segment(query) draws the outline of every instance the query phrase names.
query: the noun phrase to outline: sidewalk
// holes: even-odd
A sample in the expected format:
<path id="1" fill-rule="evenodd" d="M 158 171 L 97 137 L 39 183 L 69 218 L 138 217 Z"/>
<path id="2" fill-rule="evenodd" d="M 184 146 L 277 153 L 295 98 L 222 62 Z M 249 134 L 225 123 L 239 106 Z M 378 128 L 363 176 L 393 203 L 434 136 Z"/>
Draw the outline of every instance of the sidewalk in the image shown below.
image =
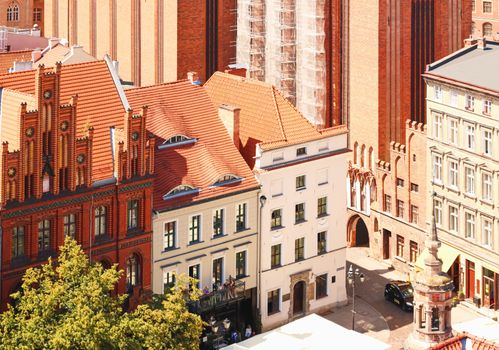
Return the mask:
<path id="1" fill-rule="evenodd" d="M 387 343 L 390 337 L 390 331 L 387 323 L 383 316 L 379 312 L 360 297 L 356 295 L 355 304 L 356 313 L 355 316 L 355 331 L 365 334 L 381 341 Z M 350 296 L 349 301 L 347 305 L 340 307 L 334 309 L 332 313 L 327 314 L 322 316 L 350 330 L 352 326 L 352 301 Z"/>

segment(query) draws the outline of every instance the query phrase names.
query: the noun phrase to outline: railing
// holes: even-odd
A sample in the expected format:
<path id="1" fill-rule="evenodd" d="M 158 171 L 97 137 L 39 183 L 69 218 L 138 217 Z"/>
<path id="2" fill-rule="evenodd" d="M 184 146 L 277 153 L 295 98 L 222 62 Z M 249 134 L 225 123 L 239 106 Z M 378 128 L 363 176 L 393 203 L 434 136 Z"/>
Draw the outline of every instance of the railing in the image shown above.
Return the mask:
<path id="1" fill-rule="evenodd" d="M 197 313 L 200 313 L 217 308 L 232 302 L 239 300 L 244 299 L 245 295 L 245 282 L 240 280 L 233 280 L 233 282 L 226 283 L 217 289 L 210 292 L 206 291 L 201 291 L 203 293 L 197 301 L 192 301 L 188 303 L 190 311 Z"/>

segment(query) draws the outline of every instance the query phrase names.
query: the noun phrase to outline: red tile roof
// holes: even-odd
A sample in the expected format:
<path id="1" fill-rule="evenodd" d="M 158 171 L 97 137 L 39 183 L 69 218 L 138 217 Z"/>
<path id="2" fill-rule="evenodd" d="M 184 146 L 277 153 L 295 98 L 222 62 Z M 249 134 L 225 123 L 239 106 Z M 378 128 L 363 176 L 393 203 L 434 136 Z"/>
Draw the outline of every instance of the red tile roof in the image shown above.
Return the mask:
<path id="1" fill-rule="evenodd" d="M 8 73 L 9 69 L 13 67 L 15 61 L 31 61 L 32 57 L 32 50 L 25 50 L 21 51 L 4 52 L 0 53 L 0 74 Z"/>
<path id="2" fill-rule="evenodd" d="M 77 108 L 77 137 L 83 137 L 89 126 L 93 126 L 94 130 L 93 152 L 92 157 L 93 165 L 93 182 L 113 177 L 113 168 L 110 129 L 113 126 L 119 129 L 124 127 L 125 108 L 119 96 L 118 91 L 111 74 L 105 61 L 97 61 L 70 65 L 61 66 L 60 90 L 60 104 L 69 103 L 72 96 L 78 95 Z M 4 75 L 0 75 L 0 87 L 18 91 L 26 94 L 35 95 L 35 70 L 19 72 Z M 8 118 L 19 118 L 19 114 L 17 113 Z M 8 116 L 3 116 L 4 120 Z M 53 70 L 46 68 L 47 71 Z M 9 148 L 10 152 L 14 150 Z"/>
<path id="3" fill-rule="evenodd" d="M 241 108 L 240 117 L 240 137 L 243 149 L 242 153 L 248 163 L 252 166 L 255 153 L 255 147 L 258 142 L 263 150 L 269 150 L 319 139 L 338 134 L 347 132 L 346 126 L 341 126 L 320 130 L 313 125 L 272 85 L 262 82 L 226 73 L 216 72 L 205 84 L 204 86 L 213 103 L 217 107 L 223 104 L 227 104 Z"/>
<path id="4" fill-rule="evenodd" d="M 476 337 L 467 333 L 462 333 L 464 334 L 459 334 L 436 345 L 430 348 L 429 350 L 461 350 L 465 349 L 480 350 L 499 350 L 499 344 Z M 462 344 L 467 343 L 471 345 L 471 348 L 465 348 Z"/>
<path id="5" fill-rule="evenodd" d="M 258 187 L 255 177 L 236 148 L 222 123 L 205 90 L 201 87 L 193 85 L 186 81 L 125 90 L 131 107 L 137 109 L 144 105 L 148 106 L 146 123 L 147 129 L 157 136 L 157 145 L 161 145 L 164 141 L 175 135 L 182 135 L 192 138 L 196 138 L 197 142 L 187 145 L 170 147 L 156 150 L 155 155 L 155 173 L 153 206 L 155 210 L 165 210 L 190 203 Z M 188 185 L 199 189 L 200 193 L 176 197 L 175 199 L 163 200 L 163 195 L 180 185 Z M 231 173 L 244 179 L 231 185 L 213 186 L 217 179 Z"/>

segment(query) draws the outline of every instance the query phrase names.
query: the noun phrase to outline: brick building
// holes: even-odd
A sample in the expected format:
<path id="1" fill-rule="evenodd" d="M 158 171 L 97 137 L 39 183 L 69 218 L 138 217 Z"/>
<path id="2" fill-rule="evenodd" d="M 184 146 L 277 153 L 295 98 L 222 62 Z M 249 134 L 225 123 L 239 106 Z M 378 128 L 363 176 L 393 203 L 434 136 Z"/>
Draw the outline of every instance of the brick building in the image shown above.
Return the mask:
<path id="1" fill-rule="evenodd" d="M 43 68 L 0 76 L 2 115 L 1 138 L 2 142 L 0 204 L 0 214 L 2 234 L 1 261 L 1 301 L 4 308 L 10 294 L 18 288 L 25 269 L 47 261 L 48 256 L 55 256 L 66 235 L 74 236 L 91 259 L 107 266 L 117 263 L 126 273 L 117 286 L 119 292 L 138 292 L 151 287 L 151 214 L 154 141 L 148 138 L 145 128 L 147 109 L 131 111 L 110 59 L 106 60 L 65 66 L 58 64 L 53 68 Z"/>
<path id="2" fill-rule="evenodd" d="M 44 7 L 44 0 L 0 0 L 0 26 L 14 27 L 19 28 L 32 28 L 34 24 L 37 24 L 43 33 L 44 13 L 43 15 Z"/>
<path id="3" fill-rule="evenodd" d="M 133 82 L 135 86 L 148 85 L 184 78 L 189 70 L 198 71 L 202 80 L 206 80 L 215 70 L 223 70 L 228 64 L 235 63 L 235 43 L 236 5 L 234 0 L 185 1 L 169 0 L 101 0 L 82 1 L 70 0 L 45 0 L 45 36 L 66 37 L 71 44 L 80 44 L 92 55 L 99 58 L 107 54 L 120 63 L 120 75 L 124 80 Z"/>
<path id="4" fill-rule="evenodd" d="M 498 37 L 499 31 L 499 0 L 471 0 L 472 4 L 472 25 L 471 34 L 475 37 L 481 37 L 483 36 L 490 40 Z"/>
<path id="5" fill-rule="evenodd" d="M 411 172 L 415 169 L 424 170 L 425 154 L 420 133 L 425 122 L 425 87 L 421 75 L 428 64 L 462 47 L 464 38 L 468 37 L 471 29 L 471 2 L 463 0 L 443 1 L 432 0 L 402 1 L 343 1 L 342 36 L 346 43 L 343 49 L 343 110 L 350 132 L 350 147 L 354 149 L 349 179 L 360 183 L 350 182 L 351 197 L 361 196 L 357 206 L 351 205 L 349 212 L 350 217 L 347 229 L 351 245 L 360 241 L 355 238 L 360 229 L 368 237 L 361 242 L 370 246 L 372 255 L 381 259 L 389 257 L 396 266 L 406 271 L 409 264 L 399 264 L 411 261 L 410 244 L 420 246 L 424 236 L 424 205 L 415 203 L 427 193 L 416 194 L 411 188 L 413 182 L 422 191 L 422 179 Z M 416 215 L 413 206 L 417 208 L 418 223 L 411 222 Z M 406 128 L 406 120 L 413 120 L 412 128 Z M 391 198 L 390 209 L 384 201 Z M 402 259 L 391 259 L 400 255 Z M 400 247 L 397 252 L 397 238 Z M 413 134 L 418 136 L 412 140 Z M 366 12 L 373 15 L 365 16 Z"/>

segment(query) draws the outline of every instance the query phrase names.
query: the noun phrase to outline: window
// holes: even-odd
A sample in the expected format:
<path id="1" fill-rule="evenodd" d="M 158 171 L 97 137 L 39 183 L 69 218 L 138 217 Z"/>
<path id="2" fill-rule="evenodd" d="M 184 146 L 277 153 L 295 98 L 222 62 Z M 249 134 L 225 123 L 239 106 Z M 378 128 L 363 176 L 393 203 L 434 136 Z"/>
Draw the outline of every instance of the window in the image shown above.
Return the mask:
<path id="1" fill-rule="evenodd" d="M 404 216 L 404 202 L 400 200 L 397 200 L 397 217 L 403 218 Z"/>
<path id="2" fill-rule="evenodd" d="M 419 192 L 419 185 L 414 183 L 411 183 L 411 191 L 414 192 Z"/>
<path id="3" fill-rule="evenodd" d="M 302 156 L 307 154 L 307 150 L 306 147 L 300 147 L 302 148 L 297 148 L 296 153 L 297 156 Z"/>
<path id="4" fill-rule="evenodd" d="M 217 286 L 221 286 L 224 281 L 223 274 L 223 257 L 219 257 L 221 258 L 214 259 L 213 262 L 212 279 L 213 283 L 217 285 Z"/>
<path id="5" fill-rule="evenodd" d="M 489 100 L 484 100 L 483 103 L 483 114 L 488 115 L 492 114 L 491 113 L 492 102 Z"/>
<path id="6" fill-rule="evenodd" d="M 471 150 L 474 150 L 475 148 L 475 127 L 471 125 L 467 125 L 466 128 L 466 147 Z"/>
<path id="7" fill-rule="evenodd" d="M 76 228 L 76 215 L 74 214 L 68 214 L 63 217 L 64 237 L 69 236 L 73 238 L 74 239 L 75 238 Z"/>
<path id="8" fill-rule="evenodd" d="M 141 269 L 139 260 L 137 256 L 136 255 L 132 255 L 127 259 L 126 266 L 126 274 L 127 286 L 130 287 L 136 286 L 140 285 L 140 275 Z"/>
<path id="9" fill-rule="evenodd" d="M 19 8 L 17 4 L 12 4 L 14 5 L 10 5 L 7 10 L 7 21 L 11 22 L 15 22 L 19 21 Z"/>
<path id="10" fill-rule="evenodd" d="M 442 122 L 443 118 L 442 115 L 438 114 L 434 114 L 433 117 L 433 137 L 436 139 L 440 140 L 442 137 Z"/>
<path id="11" fill-rule="evenodd" d="M 163 292 L 166 292 L 175 286 L 176 281 L 176 277 L 174 272 L 172 271 L 168 271 L 164 270 L 163 273 Z"/>
<path id="12" fill-rule="evenodd" d="M 475 193 L 475 172 L 473 168 L 467 167 L 465 169 L 465 176 L 466 180 L 465 191 L 469 194 L 474 195 Z"/>
<path id="13" fill-rule="evenodd" d="M 327 252 L 326 237 L 326 231 L 322 231 L 324 232 L 319 232 L 317 235 L 317 253 L 318 255 L 323 254 Z"/>
<path id="14" fill-rule="evenodd" d="M 458 121 L 454 119 L 449 119 L 449 130 L 448 141 L 449 143 L 457 145 L 458 141 Z"/>
<path id="15" fill-rule="evenodd" d="M 482 173 L 482 199 L 490 201 L 492 201 L 492 178 L 491 174 L 487 173 Z"/>
<path id="16" fill-rule="evenodd" d="M 322 169 L 317 172 L 317 180 L 318 185 L 323 185 L 328 183 L 328 169 L 326 168 L 327 169 Z"/>
<path id="17" fill-rule="evenodd" d="M 449 186 L 457 188 L 458 186 L 458 172 L 459 166 L 457 161 L 450 159 L 449 158 L 448 165 L 449 165 L 448 170 L 448 178 Z"/>
<path id="18" fill-rule="evenodd" d="M 417 259 L 418 255 L 418 245 L 416 242 L 412 241 L 410 241 L 410 261 L 411 263 L 415 263 Z"/>
<path id="19" fill-rule="evenodd" d="M 24 242 L 25 235 L 24 237 L 24 226 L 18 226 L 13 228 L 12 235 L 12 258 L 16 258 L 22 256 L 25 254 Z"/>
<path id="20" fill-rule="evenodd" d="M 316 276 L 315 280 L 316 290 L 316 299 L 319 299 L 327 296 L 327 284 L 328 276 L 327 274 L 324 274 Z"/>
<path id="21" fill-rule="evenodd" d="M 33 11 L 33 22 L 40 22 L 42 18 L 42 9 L 40 8 L 34 8 Z"/>
<path id="22" fill-rule="evenodd" d="M 267 311 L 267 315 L 271 315 L 279 312 L 280 310 L 280 289 L 278 289 L 268 292 Z"/>
<path id="23" fill-rule="evenodd" d="M 247 252 L 245 251 L 241 251 L 236 253 L 236 277 L 237 279 L 242 278 L 247 276 L 246 270 Z"/>
<path id="24" fill-rule="evenodd" d="M 276 162 L 284 160 L 284 156 L 283 152 L 277 152 L 272 154 L 272 158 L 273 162 Z"/>
<path id="25" fill-rule="evenodd" d="M 306 185 L 305 179 L 306 181 L 305 175 L 301 175 L 301 176 L 296 177 L 296 190 L 304 189 Z"/>
<path id="26" fill-rule="evenodd" d="M 224 235 L 224 209 L 218 209 L 214 211 L 213 218 L 213 236 L 215 237 Z"/>
<path id="27" fill-rule="evenodd" d="M 492 3 L 489 1 L 483 1 L 483 13 L 492 13 Z"/>
<path id="28" fill-rule="evenodd" d="M 95 235 L 96 237 L 100 237 L 106 234 L 107 228 L 107 208 L 104 206 L 100 206 L 94 209 L 94 217 Z"/>
<path id="29" fill-rule="evenodd" d="M 299 261 L 304 259 L 304 237 L 300 238 L 295 240 L 295 261 Z"/>
<path id="30" fill-rule="evenodd" d="M 236 231 L 242 231 L 246 229 L 247 204 L 245 203 L 241 203 L 237 205 L 236 220 Z"/>
<path id="31" fill-rule="evenodd" d="M 476 30 L 476 23 L 472 21 L 471 24 L 471 35 L 474 36 L 475 36 Z M 473 1 L 473 7 L 474 5 L 474 0 Z"/>
<path id="32" fill-rule="evenodd" d="M 275 209 L 277 210 L 273 210 L 271 216 L 271 229 L 274 229 L 282 227 L 282 209 Z"/>
<path id="33" fill-rule="evenodd" d="M 434 212 L 435 217 L 436 225 L 439 226 L 442 224 L 442 201 L 439 199 L 435 199 L 434 202 L 435 214 Z"/>
<path id="34" fill-rule="evenodd" d="M 197 280 L 196 287 L 199 288 L 200 288 L 200 264 L 196 264 L 196 265 L 189 266 L 189 270 L 188 271 L 189 273 L 189 277 L 194 279 Z"/>
<path id="35" fill-rule="evenodd" d="M 397 235 L 397 242 L 396 251 L 396 255 L 400 257 L 403 257 L 404 243 L 404 237 Z"/>
<path id="36" fill-rule="evenodd" d="M 45 219 L 45 220 L 40 221 L 38 224 L 38 251 L 40 252 L 48 250 L 50 247 L 50 220 Z"/>
<path id="37" fill-rule="evenodd" d="M 457 107 L 458 101 L 458 95 L 456 91 L 455 90 L 451 90 L 450 93 L 450 105 L 456 107 Z"/>
<path id="38" fill-rule="evenodd" d="M 168 222 L 164 223 L 164 231 L 163 244 L 164 250 L 175 248 L 176 236 L 176 222 L 174 221 L 170 221 L 172 222 Z"/>
<path id="39" fill-rule="evenodd" d="M 271 246 L 271 268 L 275 268 L 281 266 L 281 244 L 279 244 Z"/>
<path id="40" fill-rule="evenodd" d="M 397 178 L 397 186 L 400 187 L 404 187 L 404 180 L 400 178 Z"/>
<path id="41" fill-rule="evenodd" d="M 135 229 L 138 227 L 139 207 L 139 201 L 137 200 L 129 200 L 128 203 L 128 217 L 127 215 L 128 221 L 128 229 Z"/>
<path id="42" fill-rule="evenodd" d="M 417 224 L 418 222 L 418 207 L 413 205 L 411 205 L 411 219 L 410 217 L 411 223 Z"/>
<path id="43" fill-rule="evenodd" d="M 196 243 L 200 241 L 200 223 L 201 219 L 200 215 L 195 215 L 190 218 L 189 233 L 189 244 Z"/>
<path id="44" fill-rule="evenodd" d="M 442 99 L 442 90 L 441 86 L 437 85 L 435 86 L 434 87 L 434 99 L 437 101 L 441 101 Z"/>
<path id="45" fill-rule="evenodd" d="M 483 35 L 486 36 L 492 36 L 492 24 L 490 23 L 484 23 L 483 26 Z M 485 6 L 485 3 L 484 4 Z"/>
<path id="46" fill-rule="evenodd" d="M 466 213 L 465 216 L 465 220 L 466 224 L 465 229 L 465 237 L 467 238 L 474 239 L 475 237 L 475 215 L 471 213 Z"/>
<path id="47" fill-rule="evenodd" d="M 484 129 L 483 130 L 483 152 L 485 155 L 492 156 L 492 133 L 490 130 Z"/>
<path id="48" fill-rule="evenodd" d="M 489 247 L 493 246 L 492 226 L 492 222 L 489 218 L 484 218 L 482 221 L 482 236 L 483 244 Z"/>
<path id="49" fill-rule="evenodd" d="M 318 212 L 317 216 L 320 217 L 326 215 L 327 215 L 327 197 L 320 197 L 322 198 L 318 198 L 318 205 L 317 203 L 318 208 Z"/>
<path id="50" fill-rule="evenodd" d="M 384 196 L 384 208 L 385 212 L 391 213 L 391 196 L 386 194 Z"/>
<path id="51" fill-rule="evenodd" d="M 304 203 L 300 203 L 295 205 L 295 223 L 305 222 L 305 205 Z"/>
<path id="52" fill-rule="evenodd" d="M 441 183 L 442 181 L 442 157 L 439 155 L 435 155 L 434 153 L 433 158 L 433 181 L 436 182 Z"/>
<path id="53" fill-rule="evenodd" d="M 459 232 L 458 231 L 459 225 L 459 211 L 457 207 L 449 205 L 449 230 L 455 233 Z"/>
<path id="54" fill-rule="evenodd" d="M 466 95 L 466 101 L 465 108 L 468 110 L 473 111 L 474 109 L 474 97 L 470 95 Z"/>

